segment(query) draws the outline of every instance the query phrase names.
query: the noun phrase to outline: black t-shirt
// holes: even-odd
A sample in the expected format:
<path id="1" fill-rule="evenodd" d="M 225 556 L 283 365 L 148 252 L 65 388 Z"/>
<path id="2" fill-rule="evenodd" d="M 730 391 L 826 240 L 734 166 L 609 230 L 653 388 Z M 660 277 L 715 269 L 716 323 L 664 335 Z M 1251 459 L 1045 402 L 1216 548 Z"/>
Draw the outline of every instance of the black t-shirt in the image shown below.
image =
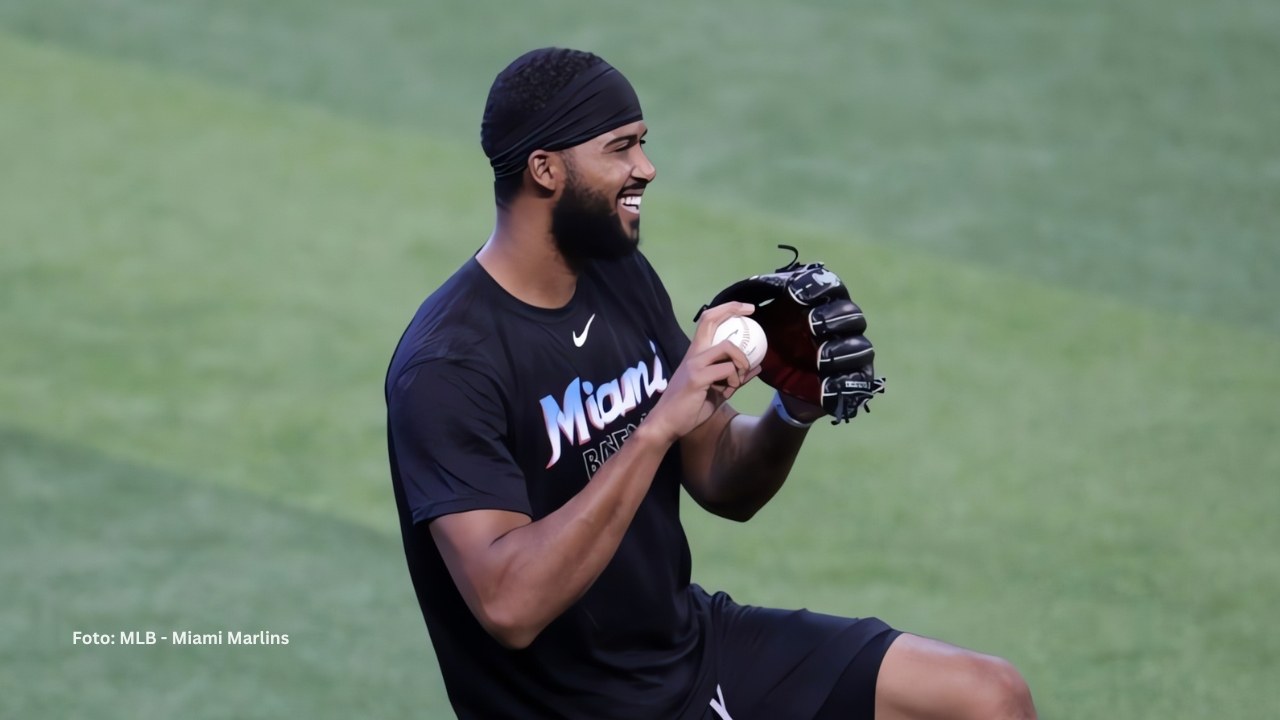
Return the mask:
<path id="1" fill-rule="evenodd" d="M 690 585 L 690 552 L 678 515 L 682 469 L 677 447 L 667 454 L 614 557 L 585 595 L 522 650 L 504 649 L 483 629 L 462 600 L 433 541 L 427 524 L 441 515 L 479 509 L 502 509 L 543 518 L 578 493 L 652 408 L 688 347 L 664 287 L 645 258 L 638 252 L 620 260 L 594 262 L 580 275 L 574 297 L 563 309 L 547 310 L 526 305 L 505 292 L 473 258 L 423 303 L 396 349 L 386 380 L 392 477 L 410 573 L 454 708 L 461 718 L 663 718 L 676 716 L 688 697 L 701 661 L 700 626 Z"/>

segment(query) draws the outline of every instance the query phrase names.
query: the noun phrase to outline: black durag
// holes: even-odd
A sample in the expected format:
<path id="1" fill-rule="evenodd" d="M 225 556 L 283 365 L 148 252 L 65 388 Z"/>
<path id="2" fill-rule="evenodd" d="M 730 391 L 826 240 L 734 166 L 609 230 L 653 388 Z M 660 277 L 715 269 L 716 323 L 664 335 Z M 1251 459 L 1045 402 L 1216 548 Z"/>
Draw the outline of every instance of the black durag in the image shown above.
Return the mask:
<path id="1" fill-rule="evenodd" d="M 572 147 L 626 124 L 641 120 L 643 116 L 637 95 L 626 77 L 606 62 L 601 61 L 581 72 L 549 101 L 545 107 L 505 134 L 495 145 L 490 160 L 496 179 L 517 174 L 525 168 L 530 153 L 539 149 L 551 151 Z"/>

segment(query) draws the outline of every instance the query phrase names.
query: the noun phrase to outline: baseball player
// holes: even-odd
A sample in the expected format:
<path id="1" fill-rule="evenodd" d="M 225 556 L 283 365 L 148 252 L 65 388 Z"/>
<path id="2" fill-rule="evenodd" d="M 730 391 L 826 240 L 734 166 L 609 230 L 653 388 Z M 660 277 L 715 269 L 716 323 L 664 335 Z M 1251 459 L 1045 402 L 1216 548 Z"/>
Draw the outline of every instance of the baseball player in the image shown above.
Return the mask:
<path id="1" fill-rule="evenodd" d="M 591 53 L 549 47 L 523 54 L 499 74 L 491 87 L 481 126 L 482 145 L 495 174 L 496 226 L 485 245 L 422 304 L 399 342 L 385 379 L 391 471 L 409 571 L 453 707 L 459 718 L 605 718 L 668 719 L 1033 718 L 1035 713 L 1026 683 L 1009 662 L 896 630 L 880 620 L 754 607 L 692 584 L 690 552 L 678 513 L 681 487 L 708 513 L 746 521 L 780 490 L 813 421 L 854 419 L 883 388 L 862 313 L 836 274 L 822 266 L 796 263 L 728 287 L 701 312 L 692 338 L 683 333 L 661 280 L 638 249 L 642 197 L 657 173 L 643 150 L 647 129 L 635 91 L 622 73 Z M 717 325 L 734 316 L 753 316 L 770 339 L 764 361 L 754 367 L 732 342 L 712 343 Z M 779 391 L 760 416 L 739 415 L 727 400 L 757 374 Z"/>

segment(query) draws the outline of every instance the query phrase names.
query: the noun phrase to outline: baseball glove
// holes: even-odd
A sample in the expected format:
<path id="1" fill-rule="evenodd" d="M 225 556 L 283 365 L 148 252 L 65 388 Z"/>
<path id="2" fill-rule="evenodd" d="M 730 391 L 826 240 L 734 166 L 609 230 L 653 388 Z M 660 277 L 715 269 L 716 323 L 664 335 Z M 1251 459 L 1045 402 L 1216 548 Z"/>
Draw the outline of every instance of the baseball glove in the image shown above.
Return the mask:
<path id="1" fill-rule="evenodd" d="M 730 285 L 715 296 L 698 314 L 710 307 L 732 301 L 754 304 L 756 308 L 752 316 L 764 329 L 768 347 L 761 366 L 760 378 L 780 392 L 820 407 L 838 423 L 852 419 L 861 410 L 869 411 L 869 402 L 875 394 L 884 393 L 885 379 L 875 376 L 873 367 L 874 351 L 872 344 L 864 335 L 866 324 L 862 311 L 850 298 L 848 291 L 837 275 L 820 263 L 799 264 L 799 252 L 794 247 L 779 245 L 795 254 L 791 263 L 768 274 L 753 276 Z"/>

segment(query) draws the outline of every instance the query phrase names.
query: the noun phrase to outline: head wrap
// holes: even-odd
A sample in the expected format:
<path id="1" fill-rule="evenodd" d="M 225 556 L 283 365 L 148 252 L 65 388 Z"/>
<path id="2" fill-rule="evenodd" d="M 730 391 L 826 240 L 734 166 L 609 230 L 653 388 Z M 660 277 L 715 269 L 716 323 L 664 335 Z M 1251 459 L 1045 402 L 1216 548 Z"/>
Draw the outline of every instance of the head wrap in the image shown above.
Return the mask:
<path id="1" fill-rule="evenodd" d="M 581 72 L 551 99 L 543 109 L 529 116 L 521 124 L 507 132 L 495 145 L 490 160 L 496 179 L 523 172 L 530 154 L 536 149 L 559 150 L 577 145 L 623 125 L 641 120 L 643 116 L 636 93 L 627 79 L 607 62 L 601 61 Z"/>

